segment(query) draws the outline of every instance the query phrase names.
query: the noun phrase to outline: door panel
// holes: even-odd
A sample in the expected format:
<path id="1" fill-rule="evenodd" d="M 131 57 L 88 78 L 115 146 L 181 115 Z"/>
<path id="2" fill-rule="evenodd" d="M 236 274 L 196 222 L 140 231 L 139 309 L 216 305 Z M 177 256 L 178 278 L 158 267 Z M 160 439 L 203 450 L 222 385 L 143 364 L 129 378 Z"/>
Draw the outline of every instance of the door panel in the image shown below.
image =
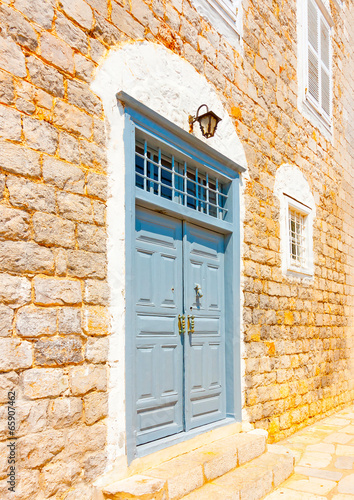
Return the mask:
<path id="1" fill-rule="evenodd" d="M 177 433 L 217 421 L 225 417 L 225 348 L 224 315 L 224 237 L 217 233 L 147 210 L 136 209 L 135 292 L 136 319 L 135 324 L 135 368 L 134 372 L 136 401 L 136 424 L 137 444 L 144 444 Z M 179 335 L 178 314 L 194 315 L 194 332 L 186 331 L 184 335 Z M 192 329 L 192 323 L 186 320 L 186 329 Z M 199 295 L 196 285 L 200 287 Z"/>
<path id="2" fill-rule="evenodd" d="M 182 310 L 182 225 L 179 221 L 148 211 L 138 209 L 136 213 L 136 258 L 135 278 L 136 328 L 135 379 L 137 426 L 137 444 L 142 444 L 179 432 L 183 429 L 183 346 L 178 331 L 178 316 Z"/>
<path id="3" fill-rule="evenodd" d="M 194 316 L 194 332 L 186 334 L 185 339 L 185 406 L 186 430 L 217 421 L 225 417 L 225 349 L 224 304 L 224 236 L 186 223 L 184 237 L 184 293 L 186 314 Z M 201 288 L 198 294 L 197 284 Z"/>

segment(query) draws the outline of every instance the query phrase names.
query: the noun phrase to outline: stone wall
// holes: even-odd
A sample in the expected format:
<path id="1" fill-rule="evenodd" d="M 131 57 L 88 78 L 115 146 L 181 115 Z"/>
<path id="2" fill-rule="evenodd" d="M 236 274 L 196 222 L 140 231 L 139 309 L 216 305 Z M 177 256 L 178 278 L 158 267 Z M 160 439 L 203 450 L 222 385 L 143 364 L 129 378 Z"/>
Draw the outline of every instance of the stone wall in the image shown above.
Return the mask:
<path id="1" fill-rule="evenodd" d="M 230 115 L 247 155 L 249 174 L 244 193 L 245 212 L 243 254 L 243 331 L 245 366 L 244 417 L 269 431 L 273 439 L 281 438 L 329 411 L 353 399 L 354 210 L 353 205 L 353 77 L 347 62 L 353 55 L 353 10 L 346 0 L 344 13 L 331 2 L 334 21 L 334 141 L 330 142 L 297 111 L 296 0 L 244 0 L 244 51 L 234 47 L 198 15 L 189 0 L 86 0 L 7 0 L 0 2 L 0 118 L 1 130 L 0 181 L 0 393 L 1 397 L 0 498 L 89 500 L 89 485 L 106 467 L 107 366 L 109 323 L 108 309 L 109 293 L 106 280 L 105 205 L 107 195 L 105 122 L 101 100 L 89 89 L 96 71 L 109 51 L 140 39 L 160 44 L 187 60 L 214 88 Z M 306 177 L 316 202 L 314 230 L 315 281 L 304 283 L 282 276 L 280 258 L 279 202 L 273 192 L 276 169 L 284 163 L 296 165 Z M 8 496 L 6 478 L 7 396 L 14 389 L 17 397 L 18 479 L 15 496 Z"/>

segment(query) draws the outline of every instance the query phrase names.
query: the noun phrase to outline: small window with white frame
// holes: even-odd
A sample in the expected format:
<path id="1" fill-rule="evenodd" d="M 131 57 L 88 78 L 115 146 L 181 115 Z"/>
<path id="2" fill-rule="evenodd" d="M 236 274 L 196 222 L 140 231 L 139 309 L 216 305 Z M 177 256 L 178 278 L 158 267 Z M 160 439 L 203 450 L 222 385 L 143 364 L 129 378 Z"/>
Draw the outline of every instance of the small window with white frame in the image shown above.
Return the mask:
<path id="1" fill-rule="evenodd" d="M 278 168 L 275 176 L 274 193 L 279 201 L 279 208 L 281 267 L 284 276 L 290 276 L 302 279 L 302 278 L 311 279 L 314 277 L 314 261 L 313 240 L 314 222 L 316 215 L 316 204 L 309 185 L 305 177 L 297 166 L 285 164 Z"/>
<path id="2" fill-rule="evenodd" d="M 311 270 L 312 240 L 310 233 L 310 220 L 311 208 L 295 200 L 284 194 L 284 199 L 287 206 L 286 213 L 287 239 L 288 243 L 286 252 L 287 256 L 287 270 L 296 273 L 308 275 L 312 274 Z"/>
<path id="3" fill-rule="evenodd" d="M 310 114 L 310 118 L 317 120 L 317 124 L 331 132 L 332 120 L 332 48 L 331 44 L 333 23 L 328 3 L 324 0 L 298 0 L 298 4 L 302 14 L 300 26 L 302 36 L 299 36 L 299 50 L 298 54 L 300 69 L 299 82 L 301 87 L 300 92 L 300 96 L 302 101 L 301 110 Z"/>

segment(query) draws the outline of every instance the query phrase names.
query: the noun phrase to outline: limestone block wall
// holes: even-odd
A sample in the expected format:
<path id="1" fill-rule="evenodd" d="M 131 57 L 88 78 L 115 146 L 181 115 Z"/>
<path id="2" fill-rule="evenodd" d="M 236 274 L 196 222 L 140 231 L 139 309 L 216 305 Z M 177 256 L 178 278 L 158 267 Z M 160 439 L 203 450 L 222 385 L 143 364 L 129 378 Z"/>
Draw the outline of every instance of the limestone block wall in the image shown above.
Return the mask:
<path id="1" fill-rule="evenodd" d="M 353 55 L 353 8 L 349 0 L 342 11 L 331 1 L 334 29 L 334 138 L 331 142 L 297 110 L 297 55 L 296 0 L 243 0 L 243 49 L 239 42 L 231 44 L 197 13 L 190 0 L 5 0 L 0 2 L 0 119 L 1 139 L 0 172 L 0 498 L 88 500 L 91 494 L 91 482 L 106 469 L 107 419 L 108 338 L 110 333 L 109 292 L 106 280 L 106 232 L 105 205 L 109 188 L 106 173 L 106 143 L 109 133 L 101 102 L 89 86 L 108 52 L 141 39 L 162 45 L 190 63 L 214 87 L 234 123 L 235 128 L 246 152 L 249 171 L 244 181 L 243 302 L 241 339 L 244 343 L 244 418 L 269 431 L 276 440 L 354 398 L 353 381 L 354 212 L 353 203 L 353 102 L 354 80 L 347 62 Z M 281 273 L 280 252 L 279 203 L 274 193 L 275 170 L 284 163 L 296 165 L 307 179 L 316 203 L 316 218 L 314 222 L 314 281 L 304 282 L 289 279 Z M 18 482 L 15 496 L 9 497 L 6 475 L 8 391 L 17 391 L 17 444 Z"/>

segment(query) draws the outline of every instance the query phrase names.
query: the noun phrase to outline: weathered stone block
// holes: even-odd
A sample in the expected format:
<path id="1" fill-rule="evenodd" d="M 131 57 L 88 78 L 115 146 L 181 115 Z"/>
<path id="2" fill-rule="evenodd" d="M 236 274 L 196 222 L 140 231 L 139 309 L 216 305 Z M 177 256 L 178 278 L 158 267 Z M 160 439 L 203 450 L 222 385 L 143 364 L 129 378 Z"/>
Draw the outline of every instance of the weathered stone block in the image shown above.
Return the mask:
<path id="1" fill-rule="evenodd" d="M 94 305 L 108 305 L 110 296 L 110 291 L 108 283 L 106 281 L 96 280 L 85 280 L 85 289 L 84 298 L 85 302 Z"/>
<path id="2" fill-rule="evenodd" d="M 28 239 L 29 233 L 29 214 L 23 211 L 14 209 L 1 205 L 0 208 L 0 236 L 7 239 L 20 239 L 24 240 Z"/>
<path id="3" fill-rule="evenodd" d="M 68 378 L 62 369 L 56 368 L 35 368 L 30 370 L 25 371 L 21 376 L 24 396 L 30 399 L 37 399 L 62 395 L 69 387 Z"/>
<path id="4" fill-rule="evenodd" d="M 47 305 L 49 304 L 58 305 L 77 304 L 82 302 L 81 284 L 78 281 L 65 279 L 56 279 L 34 278 L 35 303 Z"/>
<path id="5" fill-rule="evenodd" d="M 69 17 L 88 30 L 91 29 L 93 21 L 93 16 L 91 8 L 87 4 L 87 3 L 82 0 L 60 0 L 60 5 L 63 10 L 67 15 Z"/>
<path id="6" fill-rule="evenodd" d="M 70 457 L 79 454 L 82 456 L 85 452 L 101 450 L 105 448 L 107 429 L 103 423 L 97 423 L 91 426 L 83 425 L 69 431 L 67 439 L 68 444 L 67 449 L 67 455 Z"/>
<path id="7" fill-rule="evenodd" d="M 62 497 L 63 493 L 75 482 L 75 480 L 81 471 L 81 466 L 80 461 L 71 459 L 70 461 L 56 460 L 54 463 L 53 461 L 43 467 L 41 477 L 44 492 L 46 498 L 55 497 Z"/>
<path id="8" fill-rule="evenodd" d="M 31 298 L 31 286 L 30 282 L 27 278 L 23 277 L 18 277 L 3 273 L 0 276 L 0 301 L 1 301 L 14 307 L 18 307 L 25 304 L 29 302 Z"/>
<path id="9" fill-rule="evenodd" d="M 15 8 L 23 13 L 30 19 L 39 25 L 50 30 L 54 14 L 54 10 L 53 5 L 56 3 L 52 0 L 37 0 L 34 2 L 31 0 L 15 0 Z"/>
<path id="10" fill-rule="evenodd" d="M 0 338 L 0 371 L 6 372 L 19 369 L 28 368 L 32 365 L 32 352 L 31 343 L 27 342 L 23 342 L 18 339 L 10 338 Z"/>
<path id="11" fill-rule="evenodd" d="M 7 478 L 6 476 L 8 468 L 8 455 L 9 449 L 7 445 L 6 441 L 2 443 L 0 443 L 0 479 Z M 0 494 L 1 492 L 1 487 L 0 489 Z"/>
<path id="12" fill-rule="evenodd" d="M 63 449 L 65 445 L 65 441 L 63 432 L 52 430 L 21 437 L 17 442 L 17 454 L 19 462 L 26 465 L 28 467 L 34 468 L 43 465 L 51 459 Z"/>
<path id="13" fill-rule="evenodd" d="M 11 335 L 12 331 L 12 323 L 14 314 L 12 309 L 11 308 L 4 305 L 0 305 L 0 337 L 6 337 Z"/>
<path id="14" fill-rule="evenodd" d="M 108 393 L 97 393 L 93 392 L 84 397 L 85 420 L 86 424 L 90 425 L 107 416 L 108 412 Z"/>
<path id="15" fill-rule="evenodd" d="M 45 273 L 52 273 L 54 270 L 54 258 L 52 252 L 47 248 L 43 247 L 31 242 L 21 242 L 5 241 L 0 243 L 0 269 L 4 271 L 16 272 Z"/>
<path id="16" fill-rule="evenodd" d="M 0 102 L 2 102 L 8 104 L 12 104 L 14 101 L 14 86 L 13 79 L 12 75 L 8 74 L 7 72 L 1 71 L 0 72 Z"/>
<path id="17" fill-rule="evenodd" d="M 2 132 L 2 138 L 17 141 L 21 141 L 21 114 L 17 110 L 1 105 L 0 106 L 0 128 Z"/>
<path id="18" fill-rule="evenodd" d="M 64 89 L 63 76 L 54 68 L 46 64 L 33 56 L 28 56 L 26 61 L 31 80 L 35 85 L 43 89 L 51 94 L 55 96 L 62 97 L 64 96 Z"/>
<path id="19" fill-rule="evenodd" d="M 19 437 L 33 433 L 44 431 L 47 426 L 47 416 L 48 400 L 38 400 L 29 402 L 21 401 L 21 404 L 17 404 L 16 419 L 16 436 Z"/>
<path id="20" fill-rule="evenodd" d="M 68 275 L 83 278 L 104 278 L 106 275 L 106 259 L 105 255 L 86 252 L 79 250 L 70 250 L 67 252 L 68 264 Z"/>
<path id="21" fill-rule="evenodd" d="M 69 134 L 65 132 L 61 131 L 59 138 L 59 157 L 69 162 L 79 164 L 80 162 L 80 157 L 79 140 Z"/>
<path id="22" fill-rule="evenodd" d="M 239 465 L 243 464 L 250 461 L 259 456 L 265 451 L 266 447 L 266 437 L 267 433 L 262 434 L 262 431 L 257 430 L 256 432 L 252 431 L 248 433 L 244 436 L 240 436 L 237 444 L 238 456 L 238 461 Z"/>
<path id="23" fill-rule="evenodd" d="M 17 98 L 16 101 L 16 106 L 18 110 L 24 112 L 24 113 L 29 115 L 33 115 L 36 110 L 36 109 L 35 105 L 30 102 L 26 100 L 21 98 Z"/>
<path id="24" fill-rule="evenodd" d="M 60 38 L 64 40 L 68 44 L 82 53 L 87 53 L 88 49 L 88 44 L 87 35 L 77 26 L 67 19 L 64 15 L 57 11 L 57 18 L 55 22 L 55 26 L 56 32 Z"/>
<path id="25" fill-rule="evenodd" d="M 94 252 L 98 252 L 103 253 L 106 249 L 106 233 L 104 229 L 100 227 L 94 225 L 88 224 L 77 224 L 77 237 L 78 247 L 83 250 Z"/>
<path id="26" fill-rule="evenodd" d="M 54 36 L 47 32 L 43 32 L 41 38 L 41 56 L 55 66 L 68 72 L 73 74 L 74 68 L 73 52 L 70 46 L 60 39 Z"/>
<path id="27" fill-rule="evenodd" d="M 0 199 L 1 201 L 4 197 L 5 181 L 5 176 L 2 174 L 0 174 Z"/>
<path id="28" fill-rule="evenodd" d="M 105 204 L 97 200 L 92 200 L 93 212 L 93 218 L 94 222 L 100 225 L 104 225 L 105 224 L 106 216 L 106 209 Z"/>
<path id="29" fill-rule="evenodd" d="M 2 5 L 0 12 L 1 17 L 3 22 L 6 27 L 8 35 L 18 44 L 24 46 L 30 50 L 35 51 L 38 45 L 37 34 L 30 24 L 20 13 L 15 11 L 15 10 L 4 5 Z"/>
<path id="30" fill-rule="evenodd" d="M 55 124 L 67 130 L 67 131 L 81 135 L 86 138 L 89 139 L 92 133 L 93 122 L 91 117 L 85 113 L 74 106 L 68 104 L 63 101 L 57 100 L 54 110 L 54 116 L 53 120 Z"/>
<path id="31" fill-rule="evenodd" d="M 61 307 L 58 313 L 58 324 L 59 334 L 65 334 L 82 333 L 81 322 L 81 310 L 77 308 L 65 307 Z"/>
<path id="32" fill-rule="evenodd" d="M 104 120 L 94 117 L 93 139 L 97 144 L 103 148 L 105 148 L 106 144 L 106 131 L 105 124 Z"/>
<path id="33" fill-rule="evenodd" d="M 55 267 L 57 276 L 65 276 L 67 272 L 67 266 L 66 251 L 61 248 L 59 248 L 54 250 L 55 258 Z"/>
<path id="34" fill-rule="evenodd" d="M 39 243 L 62 246 L 68 248 L 73 248 L 75 245 L 75 224 L 72 222 L 56 216 L 49 214 L 38 212 L 34 214 L 33 219 L 34 239 Z"/>
<path id="35" fill-rule="evenodd" d="M 97 197 L 104 201 L 107 199 L 107 176 L 94 173 L 89 173 L 87 176 L 87 194 Z"/>
<path id="36" fill-rule="evenodd" d="M 83 329 L 87 335 L 96 335 L 100 336 L 107 335 L 110 330 L 110 319 L 109 312 L 106 307 L 95 306 L 90 307 L 83 308 Z"/>
<path id="37" fill-rule="evenodd" d="M 102 113 L 102 105 L 100 99 L 95 95 L 92 92 L 87 84 L 76 81 L 68 81 L 68 101 L 73 104 L 91 114 L 100 116 Z"/>
<path id="38" fill-rule="evenodd" d="M 175 499 L 182 498 L 192 491 L 201 487 L 204 482 L 203 468 L 201 464 L 194 461 L 194 459 L 187 454 L 173 459 L 149 471 L 149 476 L 167 481 L 168 492 L 171 499 Z"/>
<path id="39" fill-rule="evenodd" d="M 71 390 L 74 395 L 85 394 L 91 390 L 104 391 L 107 389 L 107 371 L 105 366 L 93 365 L 83 365 L 72 368 L 69 373 Z"/>
<path id="40" fill-rule="evenodd" d="M 80 54 L 75 52 L 74 56 L 75 70 L 75 77 L 85 81 L 89 84 L 92 79 L 92 77 L 95 66 L 92 61 L 91 61 Z M 112 24 L 109 24 L 109 27 L 112 28 Z"/>
<path id="41" fill-rule="evenodd" d="M 90 455 L 84 462 L 84 471 L 86 481 L 91 481 L 104 472 L 107 464 L 107 453 L 104 451 L 99 451 L 101 452 Z"/>
<path id="42" fill-rule="evenodd" d="M 35 495 L 39 495 L 39 488 L 40 490 L 39 482 L 39 478 L 40 474 L 39 470 L 31 469 L 27 469 L 21 468 L 21 472 L 19 476 L 18 481 L 16 485 L 16 495 L 20 498 L 24 499 L 29 500 Z M 6 498 L 8 494 L 8 485 L 7 481 L 0 481 L 0 494 L 2 498 Z"/>
<path id="43" fill-rule="evenodd" d="M 16 320 L 16 331 L 19 336 L 35 338 L 44 335 L 54 335 L 57 329 L 56 325 L 57 315 L 56 309 L 48 308 L 40 308 L 32 305 L 21 308 L 18 312 Z"/>
<path id="44" fill-rule="evenodd" d="M 32 210 L 37 210 L 45 212 L 55 212 L 56 208 L 55 199 L 55 190 L 51 187 L 34 183 L 25 179 L 9 176 L 6 183 L 9 190 L 10 198 L 12 205 Z"/>
<path id="45" fill-rule="evenodd" d="M 85 358 L 92 363 L 105 363 L 108 359 L 109 346 L 109 342 L 108 338 L 90 338 L 90 336 L 87 340 L 86 347 Z"/>
<path id="46" fill-rule="evenodd" d="M 59 212 L 62 216 L 71 220 L 75 220 L 85 222 L 92 222 L 93 216 L 92 212 L 93 212 L 91 204 L 90 199 L 85 197 L 69 193 L 59 192 L 57 196 Z"/>
<path id="47" fill-rule="evenodd" d="M 82 349 L 82 340 L 76 337 L 68 338 L 63 338 L 59 337 L 54 339 L 42 340 L 37 341 L 34 345 L 34 349 L 35 363 L 40 366 L 56 366 L 79 363 L 83 360 Z"/>
<path id="48" fill-rule="evenodd" d="M 45 157 L 43 163 L 43 179 L 47 182 L 54 185 L 63 190 L 81 194 L 84 194 L 84 183 L 85 177 L 84 173 L 80 168 L 50 157 Z"/>
<path id="49" fill-rule="evenodd" d="M 105 495 L 113 497 L 117 495 L 125 497 L 127 495 L 138 498 L 146 495 L 156 498 L 157 495 L 164 490 L 166 481 L 161 479 L 156 479 L 139 474 L 134 475 L 136 476 L 111 483 L 103 489 Z"/>
<path id="50" fill-rule="evenodd" d="M 92 486 L 81 482 L 71 489 L 65 494 L 64 500 L 86 500 L 90 498 L 94 498 L 94 494 Z"/>
<path id="51" fill-rule="evenodd" d="M 120 5 L 116 1 L 112 5 L 111 19 L 113 23 L 117 26 L 121 26 L 124 33 L 130 37 L 134 39 L 139 39 L 144 36 L 144 26 L 132 18 L 126 10 Z M 100 24 L 104 26 L 104 23 L 101 22 Z M 118 37 L 118 34 L 114 35 Z M 119 41 L 119 39 L 115 41 Z M 96 18 L 97 21 L 97 15 Z"/>
<path id="52" fill-rule="evenodd" d="M 2 153 L 0 159 L 0 166 L 6 171 L 12 173 L 34 177 L 38 177 L 41 175 L 40 162 L 40 158 L 39 154 L 20 145 L 15 145 L 1 140 L 0 145 Z"/>
<path id="53" fill-rule="evenodd" d="M 1 36 L 0 39 L 0 68 L 4 69 L 15 76 L 21 77 L 25 77 L 26 75 L 25 57 L 21 49 L 15 42 L 8 38 Z"/>
<path id="54" fill-rule="evenodd" d="M 50 401 L 48 408 L 48 420 L 51 426 L 57 429 L 64 427 L 69 427 L 80 420 L 82 415 L 83 408 L 83 404 L 81 398 L 68 397 L 66 398 L 60 398 Z"/>
<path id="55" fill-rule="evenodd" d="M 23 119 L 23 127 L 25 139 L 27 143 L 30 147 L 39 151 L 45 152 L 51 154 L 55 153 L 58 143 L 58 133 L 56 129 L 51 125 L 45 121 L 31 118 L 24 116 Z"/>
<path id="56" fill-rule="evenodd" d="M 102 146 L 99 146 L 92 142 L 90 142 L 84 139 L 80 139 L 80 152 L 81 160 L 82 164 L 100 171 L 105 173 L 107 164 L 106 151 Z"/>
<path id="57" fill-rule="evenodd" d="M 8 395 L 9 391 L 17 391 L 18 389 L 19 377 L 17 373 L 13 371 L 8 373 L 0 375 L 0 403 L 4 403 L 8 402 Z"/>

